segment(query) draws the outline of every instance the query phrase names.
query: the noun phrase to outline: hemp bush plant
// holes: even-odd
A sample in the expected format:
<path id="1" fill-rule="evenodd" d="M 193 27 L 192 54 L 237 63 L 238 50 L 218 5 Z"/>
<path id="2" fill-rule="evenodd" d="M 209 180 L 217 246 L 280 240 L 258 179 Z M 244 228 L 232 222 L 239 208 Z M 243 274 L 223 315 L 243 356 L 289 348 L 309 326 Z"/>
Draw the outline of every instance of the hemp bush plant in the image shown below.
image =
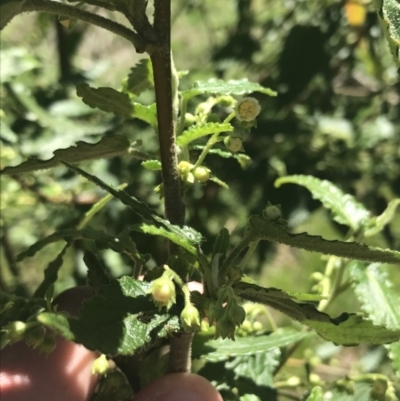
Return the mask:
<path id="1" fill-rule="evenodd" d="M 344 241 L 330 240 L 305 233 L 294 234 L 289 231 L 280 206 L 268 204 L 261 215 L 251 216 L 238 244 L 232 246 L 229 231 L 222 226 L 210 253 L 203 252 L 203 234 L 185 224 L 185 194 L 210 180 L 228 189 L 229 184 L 219 180 L 218 173 L 207 168 L 207 156 L 213 154 L 225 158 L 235 158 L 244 169 L 251 161 L 243 146 L 245 135 L 255 126 L 261 107 L 254 96 L 277 96 L 276 92 L 246 79 L 225 81 L 217 79 L 197 82 L 187 90 L 181 90 L 180 80 L 187 72 L 176 71 L 171 52 L 171 0 L 154 0 L 151 13 L 145 0 L 88 0 L 75 5 L 46 0 L 1 0 L 1 29 L 17 14 L 34 11 L 56 14 L 64 25 L 71 26 L 80 21 L 91 23 L 123 37 L 132 45 L 132 50 L 150 56 L 137 63 L 119 90 L 106 87 L 94 88 L 86 83 L 77 84 L 77 94 L 89 107 L 127 119 L 138 119 L 147 124 L 158 138 L 159 153 L 151 155 L 142 151 L 139 143 L 131 144 L 127 137 L 116 133 L 104 135 L 95 145 L 80 141 L 75 146 L 56 150 L 50 160 L 30 159 L 16 166 L 5 167 L 0 173 L 15 176 L 61 165 L 109 193 L 85 214 L 75 228 L 60 229 L 32 245 L 18 256 L 18 260 L 33 256 L 49 244 L 64 241 L 64 248 L 44 270 L 44 278 L 30 299 L 1 292 L 1 348 L 20 341 L 49 354 L 54 347 L 53 337 L 55 333 L 102 354 L 94 364 L 94 371 L 105 375 L 92 399 L 104 400 L 112 394 L 115 400 L 135 399 L 133 393 L 158 376 L 169 373 L 195 371 L 213 381 L 226 400 L 253 400 L 280 399 L 282 389 L 295 388 L 299 399 L 312 401 L 333 399 L 398 400 L 395 386 L 400 374 L 400 307 L 399 292 L 388 280 L 387 264 L 400 266 L 400 251 L 366 245 L 364 241 L 384 230 L 396 212 L 400 199 L 393 199 L 381 215 L 375 216 L 352 196 L 344 193 L 331 182 L 304 175 L 292 175 L 279 178 L 274 185 L 296 184 L 304 187 L 331 212 L 334 220 L 349 228 Z M 276 377 L 296 350 L 309 346 L 318 337 L 336 345 L 351 346 L 362 344 L 385 346 L 393 368 L 388 374 L 366 374 L 338 379 L 329 384 L 310 371 L 310 364 L 305 362 L 306 381 L 294 377 L 278 381 Z M 316 283 L 310 293 L 260 286 L 246 275 L 246 268 L 261 241 L 271 241 L 327 255 L 325 272 L 312 275 Z M 77 166 L 78 162 L 121 155 L 139 158 L 144 169 L 161 172 L 162 182 L 154 189 L 164 203 L 165 217 L 158 216 L 149 205 L 125 192 L 126 183 L 115 187 Z M 93 289 L 93 296 L 84 302 L 78 318 L 59 312 L 51 304 L 59 271 L 67 251 L 79 239 L 83 244 L 88 283 Z M 115 236 L 92 224 L 113 197 L 132 210 L 140 218 Z M 395 59 L 399 65 L 398 16 L 400 12 L 396 1 L 385 1 L 377 7 Z M 164 237 L 167 256 L 160 266 L 149 269 L 149 255 L 143 254 L 134 242 L 138 234 Z M 132 261 L 132 273 L 116 279 L 111 277 L 101 261 L 101 254 L 106 248 L 125 255 Z M 343 293 L 352 289 L 361 304 L 360 312 L 330 316 L 325 311 Z M 113 388 L 106 358 L 114 360 L 134 387 L 126 393 L 126 386 Z M 85 9 L 86 4 L 123 14 L 133 27 L 129 28 Z M 288 316 L 293 323 L 278 328 L 266 307 L 270 307 Z M 155 104 L 146 105 L 137 101 L 139 95 L 146 90 L 155 90 Z M 203 291 L 190 291 L 188 282 L 201 280 Z M 167 344 L 170 352 L 163 354 L 159 350 Z M 140 367 L 133 372 L 128 360 Z"/>

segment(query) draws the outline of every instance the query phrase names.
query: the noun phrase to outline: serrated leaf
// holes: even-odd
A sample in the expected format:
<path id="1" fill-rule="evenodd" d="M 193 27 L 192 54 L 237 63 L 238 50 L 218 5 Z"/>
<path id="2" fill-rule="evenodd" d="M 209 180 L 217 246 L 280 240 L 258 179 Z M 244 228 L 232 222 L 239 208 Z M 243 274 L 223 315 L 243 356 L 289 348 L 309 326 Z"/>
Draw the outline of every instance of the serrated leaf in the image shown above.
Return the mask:
<path id="1" fill-rule="evenodd" d="M 200 236 L 190 228 L 186 226 L 183 227 L 175 226 L 171 230 L 172 226 L 168 229 L 162 227 L 158 227 L 144 223 L 133 226 L 131 229 L 137 231 L 152 235 L 161 236 L 176 244 L 180 246 L 186 250 L 193 255 L 197 255 L 197 251 L 195 245 L 200 244 L 202 240 L 201 236 Z"/>
<path id="2" fill-rule="evenodd" d="M 194 245 L 200 244 L 202 240 L 201 234 L 188 226 L 181 227 L 171 224 L 169 221 L 162 218 L 153 211 L 144 203 L 131 196 L 124 191 L 113 187 L 105 183 L 98 178 L 74 166 L 64 163 L 66 165 L 72 170 L 83 176 L 100 187 L 104 189 L 125 204 L 130 207 L 145 220 L 153 222 L 157 227 L 162 228 L 173 235 L 173 238 L 177 241 L 181 241 L 183 247 L 187 247 L 193 251 Z M 146 229 L 150 229 L 147 226 Z"/>
<path id="3" fill-rule="evenodd" d="M 235 341 L 221 339 L 213 340 L 209 340 L 200 335 L 196 336 L 193 341 L 193 345 L 192 350 L 194 358 L 204 357 L 208 361 L 215 362 L 227 360 L 232 357 L 255 355 L 290 345 L 312 335 L 310 332 L 300 332 L 287 328 L 282 328 L 269 335 L 265 335 L 257 337 L 252 336 L 248 337 L 235 337 Z"/>
<path id="4" fill-rule="evenodd" d="M 392 54 L 398 67 L 400 67 L 400 5 L 398 1 L 394 0 L 376 0 L 374 1 L 377 11 L 378 17 L 384 32 Z"/>
<path id="5" fill-rule="evenodd" d="M 126 84 L 126 90 L 131 93 L 137 96 L 144 91 L 150 89 L 154 88 L 154 82 L 152 65 L 149 58 L 140 60 L 132 69 L 131 67 L 131 72 L 128 76 Z"/>
<path id="6" fill-rule="evenodd" d="M 376 262 L 388 263 L 400 265 L 400 252 L 395 251 L 388 249 L 383 249 L 356 242 L 347 242 L 326 240 L 319 236 L 313 236 L 306 233 L 294 234 L 287 232 L 285 227 L 277 223 L 266 220 L 259 216 L 253 216 L 249 219 L 251 234 L 253 240 L 262 239 L 272 241 L 307 250 L 347 258 Z"/>
<path id="7" fill-rule="evenodd" d="M 400 330 L 400 292 L 393 287 L 386 270 L 384 266 L 377 264 L 372 264 L 368 266 L 358 262 L 352 262 L 349 269 L 351 278 L 353 279 L 353 286 L 356 295 L 361 304 L 362 308 L 370 317 L 374 323 L 386 326 L 390 329 L 395 329 Z M 400 341 L 387 345 L 389 356 L 392 361 L 395 372 L 400 376 Z"/>
<path id="8" fill-rule="evenodd" d="M 130 146 L 129 140 L 126 137 L 119 135 L 103 137 L 99 142 L 92 144 L 80 141 L 74 146 L 64 149 L 59 149 L 54 152 L 54 157 L 48 160 L 29 159 L 17 166 L 11 167 L 7 167 L 0 171 L 0 174 L 12 175 L 35 171 L 54 167 L 58 165 L 63 161 L 71 163 L 77 163 L 83 161 L 102 158 L 111 158 L 126 153 Z"/>
<path id="9" fill-rule="evenodd" d="M 98 108 L 106 112 L 111 112 L 118 116 L 131 117 L 134 110 L 132 103 L 128 95 L 120 92 L 108 87 L 94 88 L 85 83 L 81 83 L 77 85 L 77 95 L 82 98 L 84 103 L 93 108 Z"/>
<path id="10" fill-rule="evenodd" d="M 370 218 L 370 212 L 352 196 L 344 193 L 332 183 L 326 180 L 321 180 L 312 176 L 300 175 L 293 175 L 291 176 L 281 177 L 275 181 L 275 187 L 279 187 L 283 184 L 292 183 L 306 187 L 311 193 L 314 198 L 320 200 L 324 206 L 332 212 L 334 220 L 341 224 L 347 225 L 355 231 L 367 224 Z"/>
<path id="11" fill-rule="evenodd" d="M 62 266 L 65 253 L 71 244 L 72 243 L 68 242 L 54 260 L 50 262 L 48 266 L 44 272 L 44 279 L 35 292 L 33 296 L 35 298 L 44 298 L 49 287 L 57 281 L 58 275 L 59 270 Z"/>
<path id="12" fill-rule="evenodd" d="M 312 389 L 310 394 L 306 401 L 324 401 L 324 394 L 322 388 L 319 386 L 317 386 Z"/>
<path id="13" fill-rule="evenodd" d="M 152 171 L 157 171 L 161 170 L 162 166 L 160 161 L 158 160 L 147 160 L 140 163 L 145 168 Z"/>
<path id="14" fill-rule="evenodd" d="M 273 349 L 266 352 L 248 356 L 240 356 L 236 357 L 232 360 L 225 363 L 225 368 L 234 372 L 236 381 L 243 378 L 251 381 L 258 386 L 263 386 L 274 387 L 273 377 L 275 368 L 279 363 L 279 358 L 281 353 L 279 348 Z"/>
<path id="15" fill-rule="evenodd" d="M 229 231 L 225 228 L 222 228 L 219 233 L 213 245 L 212 260 L 216 254 L 220 254 L 225 255 L 230 245 L 230 235 Z"/>
<path id="16" fill-rule="evenodd" d="M 311 320 L 302 322 L 305 324 L 316 330 L 320 336 L 327 340 L 331 341 L 337 345 L 344 345 L 351 346 L 361 344 L 369 344 L 376 345 L 389 344 L 400 340 L 400 330 L 391 330 L 383 326 L 374 325 L 372 321 L 364 319 L 361 315 L 353 314 L 343 314 L 335 320 L 336 324 L 329 322 Z"/>
<path id="17" fill-rule="evenodd" d="M 187 130 L 183 131 L 181 135 L 177 139 L 177 145 L 182 146 L 180 147 L 186 146 L 190 143 L 202 137 L 216 133 L 227 132 L 233 132 L 233 126 L 229 123 L 207 123 L 200 125 L 194 125 L 190 126 Z"/>
<path id="18" fill-rule="evenodd" d="M 331 321 L 330 317 L 326 313 L 318 311 L 314 305 L 307 303 L 300 303 L 290 295 L 282 290 L 275 288 L 266 288 L 253 284 L 240 281 L 233 284 L 232 288 L 237 296 L 249 301 L 263 304 L 271 307 L 298 321 L 303 322 L 307 320 L 313 320 L 327 322 Z"/>
<path id="19" fill-rule="evenodd" d="M 1 30 L 11 21 L 13 17 L 20 13 L 24 4 L 26 0 L 1 0 L 0 5 L 0 30 Z"/>
<path id="20" fill-rule="evenodd" d="M 372 236 L 382 231 L 385 226 L 392 220 L 395 214 L 398 205 L 400 205 L 400 199 L 398 198 L 390 201 L 387 207 L 382 214 L 374 218 L 372 218 L 368 229 L 363 233 L 367 237 Z"/>
<path id="21" fill-rule="evenodd" d="M 256 83 L 251 82 L 246 79 L 240 80 L 235 80 L 225 81 L 217 79 L 211 79 L 207 81 L 199 81 L 194 84 L 193 88 L 189 90 L 182 93 L 182 96 L 189 100 L 193 97 L 202 94 L 211 94 L 218 95 L 216 94 L 233 95 L 240 96 L 254 92 L 259 92 L 271 96 L 276 96 L 277 93 L 268 88 L 265 88 L 260 85 Z"/>
<path id="22" fill-rule="evenodd" d="M 85 83 L 77 84 L 77 95 L 82 98 L 83 102 L 93 108 L 98 108 L 106 112 L 111 112 L 118 116 L 121 116 L 129 118 L 137 118 L 155 127 L 157 123 L 156 110 L 156 104 L 145 106 L 139 103 L 132 102 L 128 94 L 120 92 L 108 87 L 98 88 L 93 88 Z"/>
<path id="23" fill-rule="evenodd" d="M 54 314 L 46 313 L 39 315 L 39 320 L 62 334 L 66 333 L 74 341 L 82 344 L 89 349 L 112 355 L 132 355 L 139 349 L 150 345 L 155 339 L 164 337 L 179 329 L 179 322 L 177 318 L 167 313 L 163 314 L 157 314 L 153 301 L 146 295 L 150 284 L 127 277 L 123 277 L 119 280 L 113 280 L 110 285 L 105 286 L 100 289 L 99 294 L 86 301 L 80 311 L 79 319 L 70 318 L 66 320 L 54 317 Z"/>

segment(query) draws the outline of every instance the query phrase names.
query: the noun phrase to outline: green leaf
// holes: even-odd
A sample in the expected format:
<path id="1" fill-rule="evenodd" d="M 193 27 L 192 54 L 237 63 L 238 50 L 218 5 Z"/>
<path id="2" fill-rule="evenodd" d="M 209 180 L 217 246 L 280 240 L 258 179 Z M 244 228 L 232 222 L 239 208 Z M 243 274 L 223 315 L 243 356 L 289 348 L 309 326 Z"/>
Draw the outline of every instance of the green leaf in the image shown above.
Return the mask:
<path id="1" fill-rule="evenodd" d="M 7 167 L 0 171 L 0 174 L 6 174 L 10 175 L 26 173 L 38 170 L 51 168 L 58 165 L 63 161 L 71 163 L 77 163 L 83 161 L 94 159 L 114 157 L 128 152 L 130 145 L 129 141 L 126 137 L 119 135 L 103 137 L 100 141 L 94 144 L 90 144 L 82 141 L 77 142 L 75 146 L 70 147 L 66 149 L 59 149 L 54 152 L 54 157 L 48 160 L 44 160 L 30 159 L 17 166 L 11 167 Z"/>
<path id="2" fill-rule="evenodd" d="M 11 21 L 13 17 L 20 13 L 24 4 L 26 0 L 1 0 L 0 5 L 0 30 L 1 30 Z"/>
<path id="3" fill-rule="evenodd" d="M 138 350 L 148 347 L 157 339 L 168 336 L 172 332 L 180 329 L 178 318 L 167 313 L 163 314 L 157 313 L 154 303 L 147 294 L 150 283 L 135 280 L 129 277 L 124 277 L 119 280 L 113 280 L 110 285 L 105 286 L 100 289 L 99 294 L 84 302 L 78 319 L 72 318 L 64 319 L 55 314 L 45 313 L 39 315 L 38 320 L 62 334 L 67 334 L 68 338 L 82 344 L 89 349 L 112 355 L 132 355 Z"/>
<path id="4" fill-rule="evenodd" d="M 225 363 L 225 368 L 234 372 L 235 376 L 235 380 L 240 380 L 242 378 L 252 381 L 256 386 L 263 386 L 274 387 L 273 377 L 275 368 L 279 365 L 280 350 L 279 348 L 249 356 L 240 356 L 236 357 L 232 360 Z"/>
<path id="5" fill-rule="evenodd" d="M 354 197 L 344 193 L 332 183 L 326 180 L 321 180 L 312 176 L 300 175 L 293 175 L 280 178 L 275 181 L 275 187 L 279 187 L 283 184 L 290 183 L 297 184 L 306 187 L 312 194 L 313 198 L 320 200 L 327 209 L 332 211 L 334 220 L 341 224 L 347 225 L 355 231 L 359 230 L 363 226 L 369 222 L 370 214 L 363 205 L 356 201 Z"/>
<path id="6" fill-rule="evenodd" d="M 313 388 L 309 396 L 306 401 L 324 401 L 324 394 L 322 388 L 319 386 L 317 386 Z"/>
<path id="7" fill-rule="evenodd" d="M 214 175 L 210 177 L 209 180 L 216 183 L 217 184 L 226 189 L 230 189 L 229 188 L 228 184 L 221 180 L 217 177 Z"/>
<path id="8" fill-rule="evenodd" d="M 129 118 L 137 118 L 155 127 L 157 123 L 156 110 L 156 105 L 154 104 L 147 106 L 137 103 L 132 102 L 128 94 L 117 91 L 111 88 L 105 87 L 96 89 L 91 87 L 85 83 L 77 84 L 77 95 L 82 98 L 83 102 L 93 108 L 98 108 L 106 112 L 111 112 L 118 116 L 121 116 Z"/>
<path id="9" fill-rule="evenodd" d="M 158 160 L 147 160 L 140 163 L 145 168 L 152 171 L 157 171 L 161 170 L 162 166 L 160 161 Z"/>
<path id="10" fill-rule="evenodd" d="M 306 324 L 317 331 L 320 336 L 327 340 L 331 341 L 337 345 L 344 345 L 351 346 L 361 344 L 372 344 L 374 345 L 389 344 L 400 340 L 400 330 L 391 330 L 383 326 L 375 325 L 372 321 L 364 319 L 361 315 L 345 313 L 333 320 L 335 323 L 311 320 L 304 321 L 303 323 Z"/>
<path id="11" fill-rule="evenodd" d="M 113 187 L 105 183 L 98 178 L 74 166 L 64 163 L 66 165 L 72 170 L 83 176 L 98 186 L 110 193 L 126 205 L 130 207 L 138 214 L 143 217 L 143 219 L 153 222 L 158 227 L 164 229 L 163 234 L 167 235 L 165 231 L 173 234 L 170 240 L 175 240 L 182 243 L 183 247 L 188 247 L 192 253 L 194 245 L 200 244 L 202 240 L 201 234 L 188 226 L 181 227 L 174 225 L 159 216 L 144 203 L 131 196 L 124 191 Z M 143 228 L 147 230 L 151 229 L 148 226 Z M 162 235 L 160 230 L 160 233 L 155 235 Z"/>
<path id="12" fill-rule="evenodd" d="M 140 95 L 143 91 L 154 88 L 154 82 L 152 65 L 149 58 L 141 59 L 132 69 L 131 67 L 131 72 L 128 76 L 126 84 L 126 90 L 136 96 Z"/>
<path id="13" fill-rule="evenodd" d="M 192 351 L 193 358 L 198 358 L 203 357 L 208 361 L 215 362 L 227 360 L 232 357 L 247 356 L 265 353 L 273 350 L 293 344 L 305 338 L 313 335 L 313 333 L 307 332 L 300 332 L 287 328 L 281 328 L 269 335 L 264 335 L 256 337 L 252 336 L 248 337 L 235 337 L 235 341 L 224 339 L 210 340 L 201 335 L 194 336 Z"/>
<path id="14" fill-rule="evenodd" d="M 106 112 L 111 112 L 118 116 L 131 117 L 134 111 L 133 105 L 128 95 L 120 92 L 108 87 L 94 88 L 85 83 L 81 83 L 77 85 L 77 95 L 82 98 L 84 103 L 93 108 L 98 108 Z"/>
<path id="15" fill-rule="evenodd" d="M 274 222 L 268 221 L 259 216 L 252 216 L 249 221 L 250 225 L 248 233 L 252 240 L 262 239 L 272 241 L 307 250 L 347 258 L 376 262 L 388 263 L 400 265 L 400 252 L 395 251 L 388 249 L 383 249 L 356 242 L 352 242 L 332 241 L 326 240 L 319 236 L 313 236 L 306 233 L 294 234 L 287 232 L 285 227 Z"/>
<path id="16" fill-rule="evenodd" d="M 182 93 L 182 96 L 188 100 L 195 96 L 202 94 L 211 94 L 215 95 L 219 94 L 240 96 L 248 94 L 254 92 L 259 92 L 271 96 L 276 96 L 277 93 L 256 83 L 251 82 L 246 79 L 240 80 L 235 80 L 225 81 L 217 79 L 211 79 L 207 81 L 199 81 L 194 84 L 193 88 L 189 90 Z"/>
<path id="17" fill-rule="evenodd" d="M 400 5 L 398 1 L 394 0 L 374 0 L 380 22 L 384 32 L 390 48 L 392 54 L 398 67 L 400 67 Z"/>
<path id="18" fill-rule="evenodd" d="M 330 317 L 326 313 L 318 311 L 314 305 L 309 303 L 300 303 L 290 295 L 282 290 L 275 288 L 266 288 L 253 284 L 240 281 L 233 284 L 232 287 L 236 295 L 244 299 L 252 302 L 261 303 L 271 307 L 298 321 L 303 322 L 307 320 L 313 320 L 327 322 L 331 321 Z"/>
<path id="19" fill-rule="evenodd" d="M 1 49 L 1 58 L 0 81 L 3 84 L 10 81 L 15 77 L 20 75 L 28 71 L 38 68 L 40 65 L 39 61 L 29 50 L 22 47 L 14 47 L 7 49 Z M 3 126 L 4 122 L 2 120 L 2 126 L 1 130 L 3 135 Z M 2 13 L 2 8 L 0 8 L 0 13 Z"/>
<path id="20" fill-rule="evenodd" d="M 229 123 L 207 123 L 200 125 L 192 125 L 180 135 L 177 139 L 177 145 L 181 146 L 186 146 L 190 143 L 202 137 L 216 133 L 227 132 L 233 132 L 233 126 Z"/>
<path id="21" fill-rule="evenodd" d="M 220 254 L 225 255 L 230 245 L 230 236 L 229 232 L 226 228 L 222 228 L 219 233 L 213 245 L 212 260 L 216 254 Z"/>
<path id="22" fill-rule="evenodd" d="M 201 243 L 202 237 L 196 232 L 190 228 L 186 226 L 182 227 L 169 225 L 171 226 L 167 229 L 163 227 L 157 227 L 154 225 L 150 225 L 145 223 L 141 223 L 131 228 L 133 230 L 141 232 L 152 235 L 161 236 L 180 246 L 186 250 L 193 255 L 197 255 L 197 251 L 195 246 Z"/>
<path id="23" fill-rule="evenodd" d="M 382 231 L 385 226 L 392 220 L 395 214 L 398 205 L 400 205 L 400 199 L 398 198 L 390 201 L 387 207 L 382 214 L 376 217 L 372 218 L 364 234 L 367 237 L 372 236 Z"/>
<path id="24" fill-rule="evenodd" d="M 375 324 L 383 325 L 391 329 L 395 329 L 400 330 L 400 292 L 395 289 L 384 266 L 375 263 L 368 266 L 358 262 L 352 262 L 349 269 L 351 278 L 353 279 L 353 285 L 355 293 L 361 304 L 362 308 L 370 317 Z M 400 341 L 388 345 L 389 356 L 392 360 L 393 366 L 395 371 L 400 377 Z"/>
<path id="25" fill-rule="evenodd" d="M 72 243 L 68 242 L 54 260 L 50 262 L 48 266 L 44 272 L 44 279 L 35 292 L 33 296 L 35 298 L 44 298 L 49 287 L 56 282 L 58 277 L 58 273 L 63 263 L 65 253 L 71 244 Z"/>

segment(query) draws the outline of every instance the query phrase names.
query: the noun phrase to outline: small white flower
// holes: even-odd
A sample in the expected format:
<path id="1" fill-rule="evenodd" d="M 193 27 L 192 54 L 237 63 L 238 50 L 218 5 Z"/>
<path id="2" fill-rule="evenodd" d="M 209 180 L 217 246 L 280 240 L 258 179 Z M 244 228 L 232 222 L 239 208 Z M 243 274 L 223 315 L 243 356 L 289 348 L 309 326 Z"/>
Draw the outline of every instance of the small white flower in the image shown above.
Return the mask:
<path id="1" fill-rule="evenodd" d="M 236 114 L 236 118 L 240 121 L 244 121 L 248 122 L 252 121 L 257 117 L 261 110 L 259 103 L 256 98 L 250 97 L 246 97 L 239 100 L 236 104 L 235 108 Z"/>

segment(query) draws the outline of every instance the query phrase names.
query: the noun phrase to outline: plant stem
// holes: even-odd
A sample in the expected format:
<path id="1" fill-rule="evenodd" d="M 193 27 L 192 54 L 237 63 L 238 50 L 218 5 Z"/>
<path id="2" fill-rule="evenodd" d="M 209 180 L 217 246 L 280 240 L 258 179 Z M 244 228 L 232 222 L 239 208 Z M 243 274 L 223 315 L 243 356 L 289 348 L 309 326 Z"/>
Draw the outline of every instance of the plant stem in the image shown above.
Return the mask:
<path id="1" fill-rule="evenodd" d="M 174 126 L 174 117 L 173 102 L 175 97 L 173 92 L 171 52 L 170 37 L 170 12 L 171 0 L 155 0 L 154 5 L 155 9 L 154 16 L 154 29 L 156 36 L 157 42 L 156 46 L 153 46 L 149 54 L 153 67 L 154 80 L 156 96 L 158 127 L 158 132 L 160 147 L 160 155 L 162 166 L 162 175 L 164 188 L 165 204 L 165 210 L 166 216 L 171 223 L 179 225 L 184 225 L 185 210 L 182 197 L 179 174 L 177 168 L 177 157 Z"/>
<path id="2" fill-rule="evenodd" d="M 190 372 L 191 368 L 191 345 L 194 334 L 193 332 L 185 332 L 181 333 L 174 333 L 171 338 L 170 344 L 169 371 L 171 373 L 186 372 Z"/>
<path id="3" fill-rule="evenodd" d="M 143 53 L 146 49 L 146 43 L 137 33 L 126 27 L 118 23 L 111 20 L 76 7 L 54 1 L 46 0 L 26 0 L 21 9 L 21 12 L 30 12 L 34 11 L 41 12 L 45 12 L 53 14 L 66 16 L 71 18 L 90 23 L 114 33 L 126 39 L 132 43 L 138 53 Z"/>

